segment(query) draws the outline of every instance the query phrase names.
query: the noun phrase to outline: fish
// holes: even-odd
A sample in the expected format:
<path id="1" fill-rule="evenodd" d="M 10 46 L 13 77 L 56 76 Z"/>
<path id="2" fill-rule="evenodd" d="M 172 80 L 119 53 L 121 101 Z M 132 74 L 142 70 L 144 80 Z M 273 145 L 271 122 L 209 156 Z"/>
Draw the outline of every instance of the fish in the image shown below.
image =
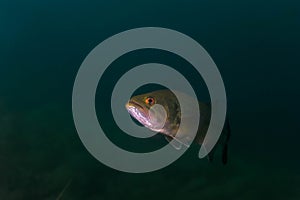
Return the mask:
<path id="1" fill-rule="evenodd" d="M 189 147 L 191 142 L 202 145 L 210 122 L 211 112 L 211 107 L 209 103 L 200 102 L 192 98 L 192 97 L 181 92 L 176 92 L 176 95 L 172 91 L 168 89 L 164 89 L 162 90 L 157 90 L 144 94 L 134 96 L 126 103 L 125 107 L 130 115 L 145 127 L 153 131 L 163 134 L 168 142 L 177 150 L 181 149 L 183 145 Z M 208 155 L 208 160 L 213 161 L 216 148 L 220 145 L 222 148 L 222 163 L 226 165 L 228 158 L 228 145 L 231 132 L 228 119 L 226 118 L 222 132 L 217 143 Z M 199 122 L 195 121 L 195 117 L 192 112 L 193 107 L 189 107 L 185 109 L 186 113 L 182 113 L 179 102 L 176 96 L 180 96 L 181 101 L 183 99 L 185 105 L 192 105 L 192 103 L 198 102 L 199 108 L 201 115 Z M 191 141 L 190 132 L 190 127 L 193 123 L 199 123 L 198 129 L 195 137 L 193 141 Z M 186 123 L 185 123 L 184 127 L 180 127 L 180 134 L 177 134 L 182 118 L 184 118 Z M 158 105 L 160 109 L 151 109 Z"/>
<path id="2" fill-rule="evenodd" d="M 59 194 L 57 198 L 55 199 L 58 200 L 62 199 L 63 196 L 65 192 L 68 188 L 72 182 L 72 179 L 70 179 L 66 184 L 63 189 Z"/>

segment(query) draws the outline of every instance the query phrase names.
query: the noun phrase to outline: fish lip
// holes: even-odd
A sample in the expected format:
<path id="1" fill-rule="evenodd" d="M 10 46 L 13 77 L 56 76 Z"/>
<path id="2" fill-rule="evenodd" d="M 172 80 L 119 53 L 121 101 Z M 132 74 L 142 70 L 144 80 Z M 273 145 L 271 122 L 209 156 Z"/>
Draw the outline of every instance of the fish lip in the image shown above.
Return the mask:
<path id="1" fill-rule="evenodd" d="M 127 104 L 126 108 L 127 107 L 128 107 L 132 105 L 136 106 L 143 110 L 144 112 L 145 109 L 138 103 L 134 101 L 130 100 Z"/>
<path id="2" fill-rule="evenodd" d="M 147 109 L 143 107 L 143 106 L 138 103 L 134 101 L 130 100 L 126 105 L 126 108 L 129 112 L 130 108 L 130 107 L 134 107 L 139 110 L 146 119 L 149 119 L 148 113 Z"/>

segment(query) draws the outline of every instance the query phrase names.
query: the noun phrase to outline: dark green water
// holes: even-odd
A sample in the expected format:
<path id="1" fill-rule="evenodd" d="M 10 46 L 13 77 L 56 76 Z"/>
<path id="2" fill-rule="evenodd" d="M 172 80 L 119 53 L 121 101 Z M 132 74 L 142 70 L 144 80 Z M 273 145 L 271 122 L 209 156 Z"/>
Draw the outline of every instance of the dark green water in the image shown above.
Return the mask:
<path id="1" fill-rule="evenodd" d="M 174 1 L 119 1 L 96 1 L 0 1 L 0 171 L 0 199 L 55 199 L 71 179 L 71 183 L 60 199 L 257 199 L 288 199 L 295 200 L 300 198 L 299 123 L 299 86 L 300 4 L 296 1 Z M 81 143 L 74 126 L 71 107 L 72 88 L 77 71 L 87 54 L 97 45 L 108 37 L 125 30 L 145 26 L 153 26 L 169 28 L 185 33 L 199 42 L 209 53 L 217 65 L 222 75 L 226 88 L 228 100 L 228 113 L 232 128 L 228 166 L 222 166 L 218 158 L 212 163 L 197 158 L 199 147 L 195 145 L 173 164 L 161 170 L 145 174 L 128 174 L 110 169 L 93 158 Z M 113 85 L 122 74 L 135 65 L 155 61 L 173 66 L 187 76 L 204 100 L 208 100 L 207 91 L 200 77 L 191 75 L 190 69 L 185 62 L 165 52 L 153 51 L 148 50 L 125 55 L 111 65 L 102 82 L 104 88 L 99 85 L 96 98 L 98 115 L 100 122 L 109 132 L 109 137 L 120 146 L 135 150 L 154 143 L 163 144 L 159 137 L 150 141 L 135 140 L 124 135 L 116 126 L 109 111 L 109 96 Z"/>

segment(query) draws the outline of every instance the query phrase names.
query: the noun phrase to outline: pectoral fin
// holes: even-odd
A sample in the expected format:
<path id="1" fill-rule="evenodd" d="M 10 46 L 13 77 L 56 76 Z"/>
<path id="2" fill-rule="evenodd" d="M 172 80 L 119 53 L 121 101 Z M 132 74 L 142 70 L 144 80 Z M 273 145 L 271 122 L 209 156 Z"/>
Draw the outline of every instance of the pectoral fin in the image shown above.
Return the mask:
<path id="1" fill-rule="evenodd" d="M 166 139 L 175 149 L 180 150 L 183 146 L 187 148 L 190 147 L 189 143 L 191 142 L 186 138 L 181 138 L 179 139 L 175 137 L 169 136 L 165 136 Z"/>
<path id="2" fill-rule="evenodd" d="M 176 150 L 180 150 L 182 147 L 182 142 L 181 144 L 178 140 L 174 139 L 170 138 L 172 137 L 165 136 L 165 138 Z"/>

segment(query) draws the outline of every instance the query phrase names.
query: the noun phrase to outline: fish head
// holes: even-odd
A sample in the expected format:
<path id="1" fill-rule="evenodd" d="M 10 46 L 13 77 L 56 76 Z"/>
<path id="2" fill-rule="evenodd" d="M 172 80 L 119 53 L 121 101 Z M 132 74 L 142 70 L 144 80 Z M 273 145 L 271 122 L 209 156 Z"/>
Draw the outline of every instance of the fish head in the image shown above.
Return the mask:
<path id="1" fill-rule="evenodd" d="M 176 97 L 171 91 L 165 90 L 160 91 L 156 91 L 140 95 L 134 96 L 126 103 L 126 108 L 130 115 L 138 121 L 144 126 L 154 131 L 163 133 L 170 130 L 170 125 L 174 125 L 174 122 L 178 122 L 175 119 L 178 114 L 178 102 Z M 179 125 L 175 123 L 176 126 Z"/>

